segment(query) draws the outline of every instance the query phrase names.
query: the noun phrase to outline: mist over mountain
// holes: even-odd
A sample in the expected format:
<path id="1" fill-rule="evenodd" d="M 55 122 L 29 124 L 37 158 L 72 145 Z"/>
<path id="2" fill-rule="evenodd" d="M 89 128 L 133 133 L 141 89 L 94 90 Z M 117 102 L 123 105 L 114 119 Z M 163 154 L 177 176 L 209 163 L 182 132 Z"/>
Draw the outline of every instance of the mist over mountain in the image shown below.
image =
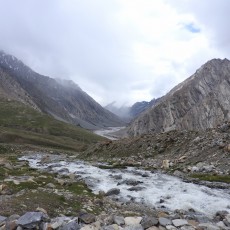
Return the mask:
<path id="1" fill-rule="evenodd" d="M 5 98 L 19 101 L 34 108 L 35 109 L 52 116 L 60 120 L 80 126 L 87 129 L 95 129 L 113 126 L 120 126 L 124 125 L 123 121 L 115 115 L 105 109 L 79 87 L 78 85 L 71 81 L 53 79 L 49 77 L 41 75 L 35 72 L 16 58 L 1 51 L 0 54 L 0 72 L 1 76 L 0 81 L 0 95 Z"/>
<path id="2" fill-rule="evenodd" d="M 167 94 L 163 97 L 152 107 L 135 119 L 129 127 L 128 130 L 129 135 L 135 136 L 147 133 L 156 133 L 174 130 L 204 130 L 208 128 L 213 128 L 222 123 L 230 119 L 230 61 L 226 59 L 214 59 L 209 61 L 200 68 L 189 78 L 175 87 Z"/>

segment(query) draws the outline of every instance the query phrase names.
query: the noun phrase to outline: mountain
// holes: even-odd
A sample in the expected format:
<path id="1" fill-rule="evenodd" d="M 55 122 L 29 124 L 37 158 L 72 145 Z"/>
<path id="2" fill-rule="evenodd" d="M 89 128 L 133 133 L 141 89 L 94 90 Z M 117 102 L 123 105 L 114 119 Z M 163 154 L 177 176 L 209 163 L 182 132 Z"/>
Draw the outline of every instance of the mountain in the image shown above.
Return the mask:
<path id="1" fill-rule="evenodd" d="M 46 76 L 41 75 L 35 72 L 16 58 L 1 51 L 0 54 L 0 96 L 10 99 L 16 100 L 32 107 L 37 110 L 50 115 L 59 120 L 77 125 L 87 129 L 95 129 L 112 126 L 123 126 L 124 124 L 122 120 L 101 106 L 93 99 L 88 95 L 77 85 L 74 82 L 65 80 L 56 80 Z"/>
<path id="2" fill-rule="evenodd" d="M 157 103 L 134 120 L 127 130 L 128 134 L 132 136 L 135 136 L 147 133 L 156 133 L 174 130 L 203 130 L 215 127 L 219 124 L 230 119 L 230 61 L 226 59 L 223 60 L 219 59 L 214 59 L 209 61 L 200 68 L 189 78 L 174 88 L 167 94 L 163 97 L 159 99 Z"/>
<path id="3" fill-rule="evenodd" d="M 124 120 L 129 121 L 138 116 L 144 111 L 151 107 L 152 106 L 156 103 L 158 99 L 154 99 L 149 102 L 145 101 L 139 102 L 134 103 L 131 107 L 125 106 L 118 107 L 114 104 L 116 103 L 115 101 L 111 103 L 104 107 L 106 109 L 120 117 Z"/>
<path id="4" fill-rule="evenodd" d="M 154 99 L 149 102 L 145 101 L 139 102 L 137 102 L 131 106 L 129 113 L 131 117 L 135 118 L 135 117 L 139 116 L 142 112 L 146 110 L 152 106 L 156 103 L 158 99 Z"/>
<path id="5" fill-rule="evenodd" d="M 124 120 L 128 120 L 127 121 L 131 119 L 130 112 L 130 107 L 126 106 L 117 107 L 115 104 L 116 104 L 116 101 L 113 102 L 105 106 L 104 108 L 108 110 L 118 116 Z"/>

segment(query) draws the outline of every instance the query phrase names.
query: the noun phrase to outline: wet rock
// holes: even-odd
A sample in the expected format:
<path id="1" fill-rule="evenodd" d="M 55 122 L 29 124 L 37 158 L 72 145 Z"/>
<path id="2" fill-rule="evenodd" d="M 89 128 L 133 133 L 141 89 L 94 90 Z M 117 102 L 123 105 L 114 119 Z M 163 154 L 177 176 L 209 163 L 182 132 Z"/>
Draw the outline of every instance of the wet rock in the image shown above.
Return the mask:
<path id="1" fill-rule="evenodd" d="M 81 228 L 80 225 L 79 225 L 74 221 L 72 221 L 64 225 L 59 229 L 61 230 L 79 230 Z"/>
<path id="2" fill-rule="evenodd" d="M 182 172 L 178 170 L 176 170 L 173 174 L 174 176 L 179 177 L 184 177 L 185 174 Z"/>
<path id="3" fill-rule="evenodd" d="M 108 190 L 105 194 L 105 196 L 118 195 L 120 193 L 120 189 L 115 188 Z"/>
<path id="4" fill-rule="evenodd" d="M 144 182 L 133 180 L 135 179 L 128 179 L 123 181 L 117 184 L 119 185 L 124 184 L 132 186 L 135 186 L 141 183 L 142 183 Z"/>
<path id="5" fill-rule="evenodd" d="M 172 225 L 172 221 L 169 219 L 162 217 L 160 217 L 159 220 L 159 222 L 161 226 Z"/>
<path id="6" fill-rule="evenodd" d="M 225 217 L 226 221 L 230 224 L 230 214 L 227 214 Z"/>
<path id="7" fill-rule="evenodd" d="M 122 179 L 122 175 L 120 174 L 118 175 L 112 175 L 113 178 L 117 180 L 121 180 Z"/>
<path id="8" fill-rule="evenodd" d="M 226 211 L 218 211 L 216 214 L 214 219 L 218 221 L 222 221 L 224 218 L 225 220 L 225 218 L 228 214 L 228 212 Z"/>
<path id="9" fill-rule="evenodd" d="M 95 215 L 88 213 L 83 213 L 79 215 L 79 220 L 85 223 L 85 224 L 89 224 L 95 222 L 96 218 Z"/>
<path id="10" fill-rule="evenodd" d="M 124 217 L 122 216 L 114 216 L 113 219 L 114 223 L 120 226 L 125 224 Z"/>
<path id="11" fill-rule="evenodd" d="M 187 225 L 188 224 L 187 220 L 183 219 L 176 219 L 172 220 L 173 225 L 176 227 L 180 227 L 184 225 Z"/>
<path id="12" fill-rule="evenodd" d="M 69 170 L 67 168 L 63 168 L 59 170 L 58 169 L 58 173 L 63 174 L 69 174 Z"/>
<path id="13" fill-rule="evenodd" d="M 140 223 L 142 219 L 142 217 L 126 217 L 124 218 L 125 224 L 125 225 L 129 226 L 130 225 L 136 225 L 140 224 Z"/>
<path id="14" fill-rule="evenodd" d="M 149 228 L 158 224 L 158 219 L 154 217 L 144 217 L 141 222 L 142 227 L 145 229 Z"/>
<path id="15" fill-rule="evenodd" d="M 132 191 L 140 191 L 146 188 L 144 187 L 138 186 L 134 186 L 130 188 L 127 190 Z"/>
<path id="16" fill-rule="evenodd" d="M 48 216 L 41 212 L 28 212 L 26 213 L 18 219 L 17 224 L 22 227 L 25 228 L 36 228 L 43 220 L 47 220 L 48 218 Z"/>

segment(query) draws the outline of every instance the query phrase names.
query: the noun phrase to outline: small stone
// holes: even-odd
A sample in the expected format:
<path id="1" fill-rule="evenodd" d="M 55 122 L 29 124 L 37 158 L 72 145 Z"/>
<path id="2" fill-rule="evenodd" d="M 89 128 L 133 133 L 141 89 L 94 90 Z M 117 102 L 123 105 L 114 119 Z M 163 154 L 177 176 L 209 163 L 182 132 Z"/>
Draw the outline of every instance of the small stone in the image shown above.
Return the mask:
<path id="1" fill-rule="evenodd" d="M 44 209 L 40 207 L 36 208 L 37 213 L 38 212 L 41 212 L 45 214 L 47 214 L 47 211 Z"/>
<path id="2" fill-rule="evenodd" d="M 184 225 L 187 225 L 188 223 L 188 221 L 184 219 L 176 219 L 172 220 L 173 225 L 176 227 L 180 227 Z"/>
<path id="3" fill-rule="evenodd" d="M 49 183 L 45 186 L 48 188 L 54 189 L 56 187 L 53 183 Z"/>
<path id="4" fill-rule="evenodd" d="M 59 229 L 61 230 L 79 230 L 81 228 L 80 225 L 79 225 L 74 221 L 72 221 L 64 225 Z"/>
<path id="5" fill-rule="evenodd" d="M 120 189 L 115 188 L 108 190 L 105 194 L 105 196 L 118 195 L 120 193 Z"/>
<path id="6" fill-rule="evenodd" d="M 160 225 L 164 226 L 169 225 L 173 224 L 171 223 L 173 222 L 169 219 L 162 217 L 160 217 L 159 220 Z"/>
<path id="7" fill-rule="evenodd" d="M 125 222 L 124 217 L 120 216 L 114 216 L 113 219 L 115 224 L 116 224 L 120 226 L 125 224 Z"/>
<path id="8" fill-rule="evenodd" d="M 125 225 L 129 226 L 130 225 L 136 225 L 140 224 L 141 220 L 142 222 L 142 217 L 126 217 L 124 218 L 125 224 Z"/>

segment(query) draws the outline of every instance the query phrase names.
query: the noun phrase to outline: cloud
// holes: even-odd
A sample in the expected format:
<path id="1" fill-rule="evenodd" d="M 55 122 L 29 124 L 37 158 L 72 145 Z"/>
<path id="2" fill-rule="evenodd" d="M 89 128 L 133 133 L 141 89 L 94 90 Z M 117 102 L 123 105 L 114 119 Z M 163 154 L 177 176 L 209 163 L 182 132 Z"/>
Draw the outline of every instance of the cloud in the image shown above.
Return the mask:
<path id="1" fill-rule="evenodd" d="M 115 101 L 119 104 L 131 104 L 137 101 L 150 100 L 154 97 L 160 97 L 177 84 L 194 73 L 196 69 L 209 59 L 219 57 L 228 57 L 230 48 L 228 26 L 228 11 L 230 2 L 225 0 L 204 1 L 192 0 L 114 0 L 83 0 L 36 0 L 32 1 L 28 0 L 0 0 L 0 48 L 16 56 L 38 72 L 52 77 L 72 79 L 83 89 L 103 105 Z"/>

